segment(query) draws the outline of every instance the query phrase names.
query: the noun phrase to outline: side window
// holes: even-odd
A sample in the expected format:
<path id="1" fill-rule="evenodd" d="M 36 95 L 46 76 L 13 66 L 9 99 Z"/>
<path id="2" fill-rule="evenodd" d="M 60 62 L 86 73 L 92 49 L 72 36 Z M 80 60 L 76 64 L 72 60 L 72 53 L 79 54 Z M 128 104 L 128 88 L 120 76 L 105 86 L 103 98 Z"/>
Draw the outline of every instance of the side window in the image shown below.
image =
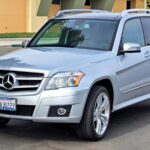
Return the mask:
<path id="1" fill-rule="evenodd" d="M 144 33 L 146 41 L 146 45 L 150 45 L 150 18 L 142 18 L 141 21 L 142 19 L 143 30 L 144 28 Z"/>
<path id="2" fill-rule="evenodd" d="M 122 44 L 127 43 L 133 43 L 140 44 L 141 48 L 142 47 L 145 45 L 143 32 L 141 23 L 140 19 L 131 19 L 133 20 L 128 20 L 125 25 L 124 28 L 123 34 L 122 37 Z"/>

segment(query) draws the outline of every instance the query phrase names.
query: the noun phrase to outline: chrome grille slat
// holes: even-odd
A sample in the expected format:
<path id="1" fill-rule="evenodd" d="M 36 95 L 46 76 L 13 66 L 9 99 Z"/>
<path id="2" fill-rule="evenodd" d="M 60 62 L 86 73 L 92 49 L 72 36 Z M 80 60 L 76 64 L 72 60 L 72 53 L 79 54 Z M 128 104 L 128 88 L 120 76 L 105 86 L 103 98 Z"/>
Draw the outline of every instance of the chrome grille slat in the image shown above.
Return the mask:
<path id="1" fill-rule="evenodd" d="M 13 89 L 18 89 L 21 88 L 19 89 L 24 88 L 37 88 L 41 85 L 28 85 L 26 86 L 14 86 Z M 1 83 L 0 86 L 0 87 L 4 87 Z"/>
<path id="2" fill-rule="evenodd" d="M 18 89 L 25 88 L 37 88 L 41 85 L 29 85 L 31 86 L 27 85 L 29 86 L 14 86 L 13 90 L 14 89 Z"/>
<path id="3" fill-rule="evenodd" d="M 31 80 L 29 81 L 33 80 L 37 80 L 36 81 L 44 79 L 39 77 L 38 78 L 32 77 L 16 77 L 16 80 Z"/>
<path id="4" fill-rule="evenodd" d="M 42 73 L 28 72 L 18 71 L 0 70 L 0 90 L 5 91 L 13 92 L 20 91 L 34 91 L 38 89 L 39 88 L 44 77 L 44 74 Z M 8 74 L 13 74 L 16 81 L 16 82 L 12 88 L 8 89 L 5 88 L 3 84 L 4 77 Z"/>

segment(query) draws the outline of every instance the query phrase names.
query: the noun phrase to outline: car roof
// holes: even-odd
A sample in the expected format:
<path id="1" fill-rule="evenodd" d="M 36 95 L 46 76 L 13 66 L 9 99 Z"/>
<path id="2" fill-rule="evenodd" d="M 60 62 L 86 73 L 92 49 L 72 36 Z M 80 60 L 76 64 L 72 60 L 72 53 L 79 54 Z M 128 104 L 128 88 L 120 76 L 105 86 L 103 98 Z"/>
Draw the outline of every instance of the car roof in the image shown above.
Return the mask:
<path id="1" fill-rule="evenodd" d="M 87 13 L 73 14 L 69 15 L 71 14 L 67 15 L 63 15 L 58 17 L 55 17 L 55 19 L 93 19 L 108 20 L 113 20 L 118 21 L 122 18 L 121 17 L 120 13 L 111 13 L 107 12 L 109 13 L 105 12 L 107 13 Z"/>

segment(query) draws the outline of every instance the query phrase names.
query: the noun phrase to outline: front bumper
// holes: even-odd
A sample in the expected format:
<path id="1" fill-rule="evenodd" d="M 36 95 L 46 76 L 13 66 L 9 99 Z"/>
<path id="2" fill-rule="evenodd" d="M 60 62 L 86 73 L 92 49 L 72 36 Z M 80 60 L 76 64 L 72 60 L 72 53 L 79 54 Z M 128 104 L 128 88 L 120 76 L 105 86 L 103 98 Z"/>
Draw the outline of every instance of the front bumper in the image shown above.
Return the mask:
<path id="1" fill-rule="evenodd" d="M 41 93 L 34 95 L 32 95 L 28 96 L 29 95 L 21 96 L 9 95 L 9 97 L 12 97 L 17 99 L 17 105 L 20 106 L 35 106 L 35 107 L 31 116 L 21 115 L 15 115 L 3 113 L 0 113 L 0 117 L 8 118 L 12 119 L 16 119 L 31 120 L 35 122 L 40 122 L 59 123 L 79 123 L 81 120 L 84 109 L 85 104 L 86 102 L 88 91 L 86 90 L 73 90 L 76 88 L 68 88 L 64 89 L 60 89 L 51 91 L 42 91 Z M 48 115 L 50 110 L 52 106 L 68 106 L 66 105 L 71 105 L 71 109 L 70 113 L 68 117 L 56 116 L 58 117 L 51 117 Z"/>

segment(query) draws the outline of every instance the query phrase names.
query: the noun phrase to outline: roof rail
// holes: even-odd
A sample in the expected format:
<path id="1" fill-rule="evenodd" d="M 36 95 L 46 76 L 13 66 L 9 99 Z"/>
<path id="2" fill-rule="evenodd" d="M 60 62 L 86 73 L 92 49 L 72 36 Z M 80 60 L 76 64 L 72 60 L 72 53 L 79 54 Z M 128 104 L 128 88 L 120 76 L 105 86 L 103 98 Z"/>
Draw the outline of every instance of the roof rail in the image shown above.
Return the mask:
<path id="1" fill-rule="evenodd" d="M 141 12 L 145 13 L 150 14 L 150 9 L 128 9 L 130 10 L 126 10 L 122 11 L 121 16 L 123 17 L 130 13 L 136 13 L 140 12 L 143 13 Z"/>
<path id="2" fill-rule="evenodd" d="M 87 13 L 105 13 L 109 11 L 100 10 L 92 9 L 69 9 L 67 10 L 63 10 L 58 12 L 55 17 L 60 17 L 64 15 L 70 14 L 74 14 Z"/>

